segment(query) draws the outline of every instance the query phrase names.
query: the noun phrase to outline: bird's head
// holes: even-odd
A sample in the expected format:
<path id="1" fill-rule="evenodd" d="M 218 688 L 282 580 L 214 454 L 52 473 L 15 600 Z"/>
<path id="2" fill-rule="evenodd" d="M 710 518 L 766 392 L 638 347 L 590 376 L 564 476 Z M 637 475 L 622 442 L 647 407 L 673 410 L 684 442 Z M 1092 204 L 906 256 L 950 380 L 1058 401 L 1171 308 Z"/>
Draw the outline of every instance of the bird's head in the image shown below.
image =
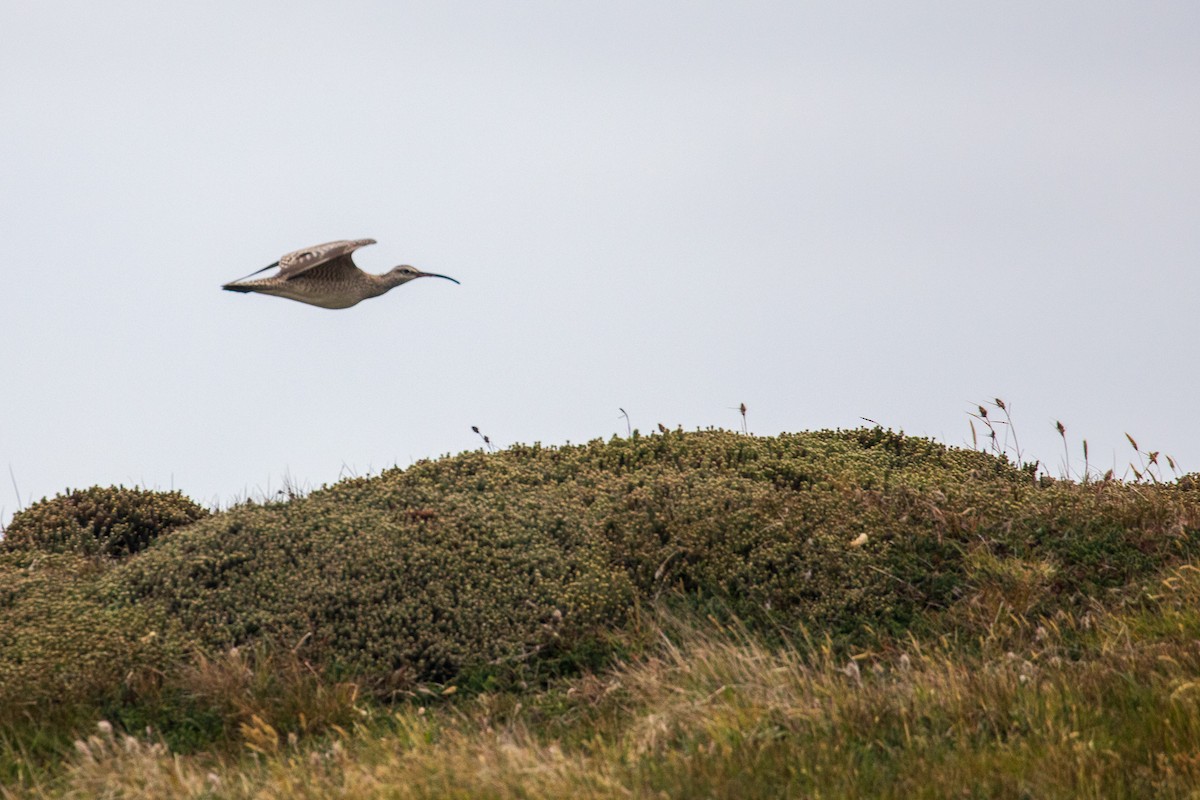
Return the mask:
<path id="1" fill-rule="evenodd" d="M 387 274 L 388 278 L 397 285 L 417 278 L 428 277 L 442 278 L 458 284 L 459 281 L 451 277 L 439 274 L 420 271 L 413 267 L 408 265 L 402 265 L 392 268 Z"/>

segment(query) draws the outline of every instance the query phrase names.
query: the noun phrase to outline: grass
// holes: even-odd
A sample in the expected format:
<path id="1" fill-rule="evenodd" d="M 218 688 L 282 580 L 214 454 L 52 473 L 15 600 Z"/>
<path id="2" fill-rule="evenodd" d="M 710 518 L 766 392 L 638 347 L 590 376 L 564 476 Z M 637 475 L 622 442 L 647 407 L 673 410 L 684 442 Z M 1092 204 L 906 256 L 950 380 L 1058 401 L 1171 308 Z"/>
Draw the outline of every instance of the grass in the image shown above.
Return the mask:
<path id="1" fill-rule="evenodd" d="M 788 646 L 770 645 L 743 627 L 659 607 L 643 622 L 657 640 L 636 658 L 532 693 L 480 693 L 451 703 L 436 692 L 387 709 L 341 697 L 350 718 L 315 735 L 285 733 L 254 713 L 240 727 L 241 749 L 219 754 L 176 755 L 154 738 L 128 736 L 103 726 L 74 744 L 66 765 L 57 775 L 4 791 L 6 797 L 424 798 L 687 797 L 1189 797 L 1200 788 L 1200 602 L 1200 570 L 1184 568 L 1165 575 L 1121 612 L 1093 610 L 988 630 L 968 647 L 948 636 L 932 641 L 883 638 L 872 648 L 843 659 L 827 641 L 812 636 Z"/>
<path id="2" fill-rule="evenodd" d="M 0 698 L 0 797 L 462 798 L 651 797 L 1200 797 L 1200 495 L 1191 475 L 1170 483 L 1154 472 L 1158 455 L 1147 451 L 1141 480 L 1047 480 L 996 455 L 958 451 L 876 429 L 763 438 L 717 432 L 655 436 L 568 448 L 521 448 L 459 456 L 343 483 L 282 503 L 248 504 L 161 535 L 143 551 L 116 560 L 19 550 L 0 555 L 0 671 L 13 677 Z M 394 649 L 382 623 L 427 630 L 422 647 Z M 614 586 L 623 587 L 595 609 L 581 604 Z M 348 660 L 355 646 L 376 649 L 374 659 Z M 473 644 L 487 637 L 513 642 L 499 649 Z M 456 657 L 430 661 L 432 644 Z M 523 592 L 505 593 L 514 580 L 529 581 Z"/>

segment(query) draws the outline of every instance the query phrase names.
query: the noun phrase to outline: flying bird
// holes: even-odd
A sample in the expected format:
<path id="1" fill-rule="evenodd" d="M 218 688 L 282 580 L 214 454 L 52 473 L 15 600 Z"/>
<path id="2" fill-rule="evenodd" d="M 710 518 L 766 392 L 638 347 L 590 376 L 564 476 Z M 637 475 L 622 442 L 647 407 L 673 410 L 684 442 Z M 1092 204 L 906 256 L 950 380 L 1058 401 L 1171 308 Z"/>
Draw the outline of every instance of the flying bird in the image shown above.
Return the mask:
<path id="1" fill-rule="evenodd" d="M 372 239 L 333 241 L 288 253 L 272 264 L 245 277 L 221 286 L 225 290 L 245 293 L 254 292 L 281 297 L 329 309 L 349 308 L 366 299 L 384 294 L 391 289 L 417 278 L 434 277 L 460 282 L 448 276 L 420 271 L 411 266 L 401 265 L 379 275 L 364 272 L 353 263 L 352 254 L 357 248 L 377 243 Z M 276 267 L 280 269 L 275 275 L 257 280 L 245 279 Z"/>

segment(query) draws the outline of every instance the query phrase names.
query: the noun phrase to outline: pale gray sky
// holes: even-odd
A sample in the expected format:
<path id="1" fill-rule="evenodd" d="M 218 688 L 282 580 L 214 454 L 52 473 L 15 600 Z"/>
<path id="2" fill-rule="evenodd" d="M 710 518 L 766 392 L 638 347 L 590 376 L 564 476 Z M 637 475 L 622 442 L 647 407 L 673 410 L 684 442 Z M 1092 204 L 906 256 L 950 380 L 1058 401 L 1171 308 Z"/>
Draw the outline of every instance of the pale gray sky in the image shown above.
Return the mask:
<path id="1" fill-rule="evenodd" d="M 474 424 L 499 443 L 584 441 L 625 431 L 617 407 L 627 408 L 636 426 L 736 426 L 743 400 L 756 433 L 858 425 L 861 417 L 962 445 L 972 404 L 998 395 L 1012 403 L 1025 453 L 1061 468 L 1055 418 L 1106 467 L 1130 460 L 1124 432 L 1200 471 L 1195 350 L 1200 339 L 1200 4 L 1174 3 L 921 2 L 107 3 L 0 1 L 0 217 L 4 238 L 0 316 L 0 469 L 12 469 L 24 503 L 69 487 L 116 483 L 179 488 L 206 504 L 277 488 L 285 472 L 304 485 L 478 446 Z M 218 288 L 300 246 L 359 236 L 380 240 L 357 258 L 371 272 L 407 262 L 463 281 L 420 281 L 342 312 Z M 8 475 L 1 477 L 0 521 L 19 505 Z"/>

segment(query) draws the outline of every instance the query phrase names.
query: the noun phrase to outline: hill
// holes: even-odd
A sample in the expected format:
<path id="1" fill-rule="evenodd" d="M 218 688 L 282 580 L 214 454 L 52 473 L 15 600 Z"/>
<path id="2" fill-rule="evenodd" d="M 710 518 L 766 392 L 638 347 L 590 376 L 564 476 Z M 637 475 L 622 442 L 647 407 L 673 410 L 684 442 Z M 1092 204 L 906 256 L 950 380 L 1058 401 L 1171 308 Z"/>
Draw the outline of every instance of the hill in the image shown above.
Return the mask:
<path id="1" fill-rule="evenodd" d="M 127 731 L 153 731 L 140 753 L 155 763 L 152 747 L 226 753 L 291 734 L 299 748 L 366 716 L 380 725 L 381 708 L 413 709 L 445 694 L 446 714 L 488 697 L 541 708 L 530 748 L 563 747 L 578 735 L 558 712 L 584 716 L 617 739 L 629 731 L 604 700 L 584 709 L 564 700 L 616 671 L 628 676 L 678 657 L 660 651 L 665 639 L 746 671 L 748 653 L 797 680 L 850 681 L 888 706 L 887 679 L 862 672 L 876 656 L 932 648 L 941 660 L 981 665 L 1048 641 L 1079 659 L 1096 642 L 1085 621 L 1144 611 L 1162 580 L 1182 581 L 1200 546 L 1200 492 L 1190 477 L 1175 483 L 1048 480 L 1006 460 L 876 428 L 759 438 L 718 431 L 641 436 L 560 448 L 521 445 L 499 453 L 465 453 L 340 483 L 283 503 L 249 504 L 209 515 L 180 497 L 97 489 L 45 501 L 15 517 L 0 555 L 0 731 L 5 731 L 7 774 L 23 783 L 64 779 L 55 752 L 99 718 Z M 795 720 L 780 720 L 784 742 Z M 765 673 L 740 680 L 770 684 Z"/>

